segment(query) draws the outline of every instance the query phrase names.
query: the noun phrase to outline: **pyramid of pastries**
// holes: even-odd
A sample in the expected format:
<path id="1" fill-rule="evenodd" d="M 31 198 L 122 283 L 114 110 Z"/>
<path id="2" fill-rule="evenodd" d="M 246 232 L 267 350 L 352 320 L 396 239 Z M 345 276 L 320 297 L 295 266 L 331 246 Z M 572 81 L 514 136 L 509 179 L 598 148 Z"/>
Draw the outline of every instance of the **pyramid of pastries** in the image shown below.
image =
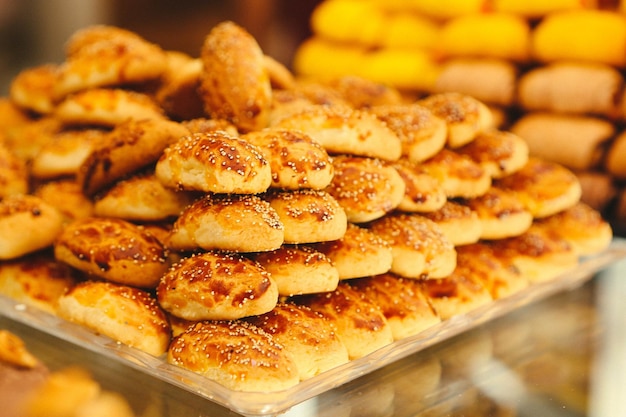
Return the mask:
<path id="1" fill-rule="evenodd" d="M 280 390 L 429 328 L 437 323 L 518 291 L 535 282 L 549 280 L 575 266 L 581 256 L 601 252 L 611 242 L 612 230 L 595 209 L 581 205 L 579 179 L 566 167 L 531 155 L 518 136 L 498 129 L 491 109 L 478 99 L 464 93 L 441 93 L 418 98 L 360 75 L 323 80 L 299 76 L 265 55 L 254 38 L 234 22 L 222 22 L 208 33 L 198 57 L 181 56 L 119 28 L 98 26 L 79 31 L 68 41 L 66 62 L 27 69 L 14 79 L 10 94 L 1 104 L 17 116 L 0 121 L 0 137 L 9 161 L 0 177 L 23 185 L 7 188 L 0 202 L 0 293 L 35 306 L 37 300 L 47 311 L 214 380 L 236 391 Z M 39 156 L 60 141 L 70 156 L 64 169 Z M 569 221 L 576 233 L 556 233 L 553 223 Z M 118 72 L 112 75 L 95 62 L 107 59 Z M 115 45 L 125 54 L 111 58 L 107 50 Z M 179 78 L 170 69 L 178 64 L 185 68 Z M 28 270 L 36 255 L 43 267 Z M 29 229 L 39 231 L 38 240 L 29 239 Z"/>

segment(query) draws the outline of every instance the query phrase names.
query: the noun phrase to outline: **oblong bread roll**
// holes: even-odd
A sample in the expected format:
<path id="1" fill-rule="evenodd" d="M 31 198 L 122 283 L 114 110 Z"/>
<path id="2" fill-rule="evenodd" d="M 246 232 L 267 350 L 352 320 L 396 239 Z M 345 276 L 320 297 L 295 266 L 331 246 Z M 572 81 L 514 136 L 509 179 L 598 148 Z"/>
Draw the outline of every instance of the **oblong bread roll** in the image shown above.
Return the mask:
<path id="1" fill-rule="evenodd" d="M 167 246 L 172 249 L 181 251 L 201 248 L 207 250 L 216 249 L 243 252 L 253 252 L 279 249 L 285 239 L 285 227 L 275 209 L 266 201 L 254 194 L 208 194 L 199 198 L 183 210 L 175 221 L 167 239 Z"/>
<path id="2" fill-rule="evenodd" d="M 604 164 L 608 173 L 613 176 L 619 179 L 626 179 L 626 132 L 621 132 L 610 145 L 607 151 Z"/>
<path id="3" fill-rule="evenodd" d="M 558 163 L 572 169 L 587 170 L 598 166 L 602 160 L 605 143 L 612 139 L 615 133 L 615 126 L 610 122 L 599 117 L 571 115 L 541 112 L 531 112 L 524 115 L 511 126 L 510 131 L 526 141 L 531 155 Z M 572 138 L 576 138 L 576 145 L 572 147 Z"/>
<path id="4" fill-rule="evenodd" d="M 167 362 L 204 376 L 234 391 L 249 392 L 273 392 L 285 390 L 298 384 L 299 380 L 298 368 L 293 357 L 269 334 L 260 328 L 242 320 L 235 321 L 204 321 L 196 323 L 174 339 L 167 353 Z"/>
<path id="5" fill-rule="evenodd" d="M 110 337 L 115 340 L 155 356 L 159 356 L 166 352 L 169 345 L 171 334 L 170 325 L 164 312 L 157 303 L 156 299 L 147 292 L 136 288 L 104 281 L 84 281 L 74 286 L 58 300 L 58 316 L 82 325 L 96 332 Z"/>
<path id="6" fill-rule="evenodd" d="M 271 310 L 278 302 L 278 286 L 271 276 L 261 265 L 239 254 L 219 251 L 207 251 L 184 257 L 162 276 L 157 287 L 157 297 L 162 308 L 173 315 L 188 320 L 231 320 L 265 313 Z"/>

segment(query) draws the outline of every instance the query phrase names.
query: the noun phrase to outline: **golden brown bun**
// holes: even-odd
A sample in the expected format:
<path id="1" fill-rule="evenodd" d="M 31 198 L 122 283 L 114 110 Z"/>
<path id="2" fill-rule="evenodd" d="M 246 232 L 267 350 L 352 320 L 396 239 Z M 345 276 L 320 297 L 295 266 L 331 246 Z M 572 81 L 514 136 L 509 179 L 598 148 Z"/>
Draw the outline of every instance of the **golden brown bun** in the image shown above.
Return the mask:
<path id="1" fill-rule="evenodd" d="M 236 126 L 230 122 L 224 119 L 212 119 L 204 117 L 198 117 L 192 119 L 184 120 L 180 122 L 184 127 L 188 129 L 190 133 L 206 133 L 218 131 L 224 131 L 229 135 L 235 137 L 239 137 L 239 132 Z"/>
<path id="2" fill-rule="evenodd" d="M 442 63 L 432 91 L 436 93 L 453 92 L 459 92 L 470 96 L 487 104 L 503 106 L 511 106 L 514 102 L 515 98 L 518 70 L 514 63 L 505 59 L 493 58 L 475 58 L 466 57 L 449 59 Z"/>
<path id="3" fill-rule="evenodd" d="M 60 298 L 58 304 L 58 314 L 63 318 L 86 327 L 96 332 L 110 337 L 115 340 L 148 353 L 158 357 L 166 351 L 170 341 L 171 331 L 166 315 L 159 306 L 156 299 L 147 292 L 136 288 L 110 282 L 96 281 L 86 281 L 76 285 Z"/>
<path id="4" fill-rule="evenodd" d="M 392 250 L 388 243 L 383 239 L 366 228 L 361 227 L 352 223 L 348 223 L 347 229 L 343 237 L 337 240 L 319 243 L 313 245 L 314 248 L 329 257 L 339 274 L 339 279 L 347 279 L 356 278 L 385 273 L 390 270 L 393 259 Z"/>
<path id="5" fill-rule="evenodd" d="M 617 195 L 618 189 L 617 185 L 612 175 L 605 171 L 576 171 L 575 173 L 581 185 L 582 191 L 581 202 L 587 204 L 593 208 L 600 211 L 605 211 Z"/>
<path id="6" fill-rule="evenodd" d="M 415 103 L 402 104 L 381 105 L 372 107 L 368 110 L 385 122 L 396 134 L 400 138 L 402 145 L 402 155 L 414 162 L 421 162 L 433 156 L 445 146 L 447 137 L 447 123 L 426 107 Z"/>
<path id="7" fill-rule="evenodd" d="M 340 105 L 329 106 L 323 105 L 306 105 L 300 111 L 296 111 L 275 122 L 273 127 L 283 129 L 294 129 L 303 131 L 324 147 L 331 154 L 346 154 L 367 157 L 377 158 L 388 161 L 398 160 L 402 153 L 402 143 L 399 137 L 380 119 L 370 112 Z"/>
<path id="8" fill-rule="evenodd" d="M 278 301 L 278 288 L 276 283 L 268 272 L 259 264 L 238 254 L 225 252 L 211 251 L 191 255 L 182 259 L 163 275 L 157 288 L 157 297 L 163 309 L 178 317 L 189 320 L 228 320 L 266 313 L 272 309 Z"/>
<path id="9" fill-rule="evenodd" d="M 22 339 L 16 335 L 6 330 L 0 330 L 0 362 L 13 366 L 25 368 L 33 368 L 39 364 L 39 360 L 27 349 Z"/>
<path id="10" fill-rule="evenodd" d="M 279 248 L 285 240 L 285 227 L 277 212 L 268 202 L 253 194 L 207 194 L 195 201 L 180 213 L 174 224 L 167 241 L 167 246 L 175 250 L 212 249 L 229 250 L 243 252 L 252 252 L 272 250 Z"/>
<path id="11" fill-rule="evenodd" d="M 167 65 L 157 89 L 154 94 L 154 99 L 169 117 L 176 120 L 188 120 L 204 116 L 204 104 L 199 92 L 200 80 L 200 76 L 203 69 L 203 64 L 200 58 L 193 58 L 184 53 L 177 51 L 166 51 L 166 57 Z"/>
<path id="12" fill-rule="evenodd" d="M 156 286 L 161 276 L 165 273 L 169 266 L 163 245 L 153 236 L 140 227 L 125 220 L 91 217 L 77 220 L 67 225 L 54 243 L 54 253 L 56 259 L 86 273 L 109 281 L 132 286 L 151 288 Z"/>
<path id="13" fill-rule="evenodd" d="M 615 125 L 609 121 L 599 117 L 584 115 L 577 115 L 541 112 L 530 112 L 525 114 L 511 126 L 511 132 L 520 136 L 527 142 L 530 155 L 561 164 L 571 169 L 584 170 L 598 168 L 602 161 L 605 145 L 615 134 Z M 572 146 L 572 137 L 576 137 L 576 146 Z"/>
<path id="14" fill-rule="evenodd" d="M 515 293 L 525 288 L 529 285 L 529 281 L 520 272 L 517 268 L 499 259 L 489 245 L 480 242 L 457 248 L 457 270 L 463 271 L 479 281 L 489 292 L 493 299 L 499 299 Z"/>
<path id="15" fill-rule="evenodd" d="M 481 224 L 481 231 L 480 238 L 488 240 L 505 238 L 519 235 L 525 232 L 530 226 L 534 218 L 531 213 L 514 193 L 495 187 L 491 187 L 484 195 L 462 201 L 462 203 L 470 208 L 476 213 Z"/>
<path id="16" fill-rule="evenodd" d="M 269 272 L 278 286 L 279 296 L 288 296 L 333 291 L 337 286 L 339 279 L 339 272 L 329 257 L 310 246 L 298 245 L 283 245 L 278 249 L 271 251 L 251 254 L 251 258 L 260 264 L 263 268 Z"/>
<path id="17" fill-rule="evenodd" d="M 225 21 L 214 26 L 204 40 L 201 50 L 201 57 L 203 68 L 200 77 L 200 92 L 204 105 L 205 112 L 213 118 L 225 119 L 230 121 L 243 131 L 257 130 L 267 127 L 272 94 L 269 75 L 266 70 L 264 54 L 255 39 L 244 29 L 233 22 Z"/>
<path id="18" fill-rule="evenodd" d="M 56 313 L 58 299 L 63 295 L 74 285 L 78 282 L 80 275 L 76 270 L 55 260 L 51 252 L 47 251 L 40 251 L 15 259 L 0 263 L 0 293 L 16 301 L 30 305 L 52 314 Z"/>
<path id="19" fill-rule="evenodd" d="M 402 158 L 392 164 L 403 179 L 405 184 L 405 194 L 397 209 L 406 212 L 415 212 L 422 213 L 435 211 L 441 208 L 447 200 L 447 196 L 445 191 L 441 182 L 428 173 L 420 164 L 412 162 L 405 158 Z"/>
<path id="20" fill-rule="evenodd" d="M 535 221 L 536 226 L 548 232 L 560 237 L 568 242 L 579 256 L 584 256 L 596 254 L 606 249 L 611 243 L 613 236 L 613 232 L 609 223 L 601 217 L 600 212 L 583 203 L 579 203 L 572 207 L 548 217 Z"/>
<path id="21" fill-rule="evenodd" d="M 482 102 L 469 95 L 455 92 L 448 92 L 446 93 L 436 93 L 419 100 L 416 102 L 431 110 L 436 116 L 442 118 L 446 122 L 448 130 L 447 137 L 447 145 L 452 148 L 456 148 L 471 142 L 475 138 L 477 134 L 486 129 L 492 127 L 493 121 L 489 108 Z"/>
<path id="22" fill-rule="evenodd" d="M 48 114 L 52 112 L 56 103 L 56 98 L 54 92 L 54 88 L 57 78 L 58 66 L 53 64 L 46 64 L 21 70 L 14 78 L 11 82 L 9 88 L 9 97 L 19 107 L 27 111 L 32 111 L 38 114 Z"/>
<path id="23" fill-rule="evenodd" d="M 420 280 L 420 284 L 430 303 L 439 317 L 443 320 L 449 319 L 455 316 L 467 313 L 479 307 L 489 304 L 492 300 L 490 293 L 480 280 L 475 277 L 473 272 L 461 267 L 456 267 L 452 273 L 444 278 Z"/>
<path id="24" fill-rule="evenodd" d="M 20 158 L 0 140 L 0 199 L 12 195 L 29 193 L 29 172 L 27 167 L 25 161 Z"/>
<path id="25" fill-rule="evenodd" d="M 397 207 L 403 199 L 405 194 L 405 184 L 399 173 L 389 164 L 381 160 L 373 158 L 344 155 L 338 155 L 333 158 L 335 174 L 327 190 L 345 211 L 348 221 L 355 223 L 364 223 L 380 218 Z"/>
<path id="26" fill-rule="evenodd" d="M 331 194 L 322 190 L 300 189 L 301 190 L 269 192 L 263 197 L 277 213 L 280 220 L 284 226 L 284 243 L 293 244 L 314 243 L 340 239 L 345 233 L 348 223 L 345 211 Z"/>
<path id="27" fill-rule="evenodd" d="M 531 283 L 548 281 L 555 278 L 561 274 L 571 270 L 578 265 L 578 255 L 570 243 L 551 232 L 545 230 L 534 222 L 529 229 L 521 235 L 505 239 L 490 241 L 489 243 L 497 258 L 506 264 L 517 268 L 523 277 Z"/>
<path id="28" fill-rule="evenodd" d="M 451 200 L 448 200 L 443 207 L 436 211 L 427 213 L 420 214 L 430 220 L 436 223 L 447 238 L 454 246 L 459 246 L 477 242 L 480 238 L 482 234 L 482 223 L 477 213 L 470 207 Z"/>
<path id="29" fill-rule="evenodd" d="M 249 318 L 247 321 L 269 333 L 275 341 L 283 345 L 284 349 L 292 355 L 297 366 L 300 380 L 306 380 L 323 372 L 349 362 L 348 352 L 346 347 L 337 335 L 333 326 L 322 314 L 313 310 L 308 307 L 290 302 L 280 303 L 271 311 L 262 315 Z"/>
<path id="30" fill-rule="evenodd" d="M 264 192 L 268 189 L 272 182 L 270 165 L 259 149 L 246 141 L 220 130 L 211 132 L 199 133 L 183 136 L 170 146 L 166 148 L 156 164 L 155 172 L 158 179 L 166 186 L 182 190 L 195 190 L 214 193 L 229 193 L 252 194 Z"/>
<path id="31" fill-rule="evenodd" d="M 173 340 L 167 355 L 167 361 L 171 364 L 182 367 L 204 376 L 234 391 L 255 392 L 269 392 L 285 390 L 296 385 L 299 381 L 298 367 L 290 353 L 269 334 L 261 329 L 245 321 L 204 321 L 194 325 Z"/>
<path id="32" fill-rule="evenodd" d="M 31 172 L 34 177 L 44 179 L 56 178 L 64 176 L 75 176 L 78 172 L 80 167 L 89 155 L 96 144 L 104 138 L 108 131 L 102 129 L 87 128 L 83 129 L 67 129 L 52 135 L 47 143 L 44 143 L 33 159 L 31 165 Z"/>
<path id="33" fill-rule="evenodd" d="M 59 120 L 50 116 L 42 116 L 27 123 L 11 127 L 5 130 L 0 136 L 9 149 L 18 157 L 28 161 L 33 160 L 43 147 L 49 144 L 53 135 L 61 131 L 63 127 Z"/>
<path id="34" fill-rule="evenodd" d="M 438 278 L 449 275 L 456 265 L 456 252 L 454 246 L 436 223 L 420 215 L 395 212 L 369 224 L 368 228 L 386 241 L 391 246 L 393 259 L 391 272 L 406 278 Z"/>
<path id="35" fill-rule="evenodd" d="M 60 179 L 46 182 L 37 187 L 32 193 L 60 211 L 67 221 L 75 220 L 92 216 L 94 212 L 94 205 L 92 200 L 83 193 L 80 185 L 73 179 Z"/>
<path id="36" fill-rule="evenodd" d="M 270 80 L 271 87 L 274 89 L 286 89 L 293 88 L 296 83 L 296 79 L 289 69 L 285 65 L 269 55 L 264 54 L 263 59 L 263 64 Z"/>
<path id="37" fill-rule="evenodd" d="M 153 120 L 131 121 L 120 124 L 102 140 L 96 143 L 90 154 L 80 167 L 77 177 L 87 195 L 92 195 L 119 179 L 131 174 L 157 161 L 167 146 L 175 142 L 184 135 L 188 134 L 188 130 L 178 123 L 166 120 L 152 119 Z"/>
<path id="38" fill-rule="evenodd" d="M 581 197 L 582 191 L 580 183 L 573 172 L 561 165 L 550 161 L 535 157 L 530 157 L 528 162 L 523 168 L 508 176 L 495 181 L 494 186 L 513 193 L 531 213 L 534 218 L 546 217 L 571 207 L 578 203 Z"/>
<path id="39" fill-rule="evenodd" d="M 626 154 L 626 131 L 617 136 L 617 138 L 613 141 L 608 150 L 605 159 L 605 166 L 608 173 L 621 180 L 626 179 L 626 161 L 624 157 Z"/>
<path id="40" fill-rule="evenodd" d="M 458 149 L 457 152 L 468 156 L 483 167 L 492 178 L 501 178 L 511 174 L 522 168 L 528 160 L 529 154 L 529 150 L 528 145 L 523 138 L 510 132 L 494 129 L 488 129 L 478 134 L 476 138 L 470 143 Z"/>
<path id="41" fill-rule="evenodd" d="M 492 180 L 489 172 L 468 156 L 448 149 L 443 149 L 439 153 L 422 164 L 422 168 L 429 174 L 439 181 L 445 192 L 449 198 L 472 198 L 484 194 L 491 187 Z"/>
<path id="42" fill-rule="evenodd" d="M 419 280 L 403 278 L 390 273 L 380 275 L 373 276 L 350 281 L 350 285 L 361 292 L 377 306 L 384 315 L 389 323 L 395 340 L 400 340 L 407 337 L 413 336 L 442 321 L 432 308 L 421 288 Z"/>
<path id="43" fill-rule="evenodd" d="M 118 182 L 97 197 L 94 204 L 94 212 L 96 216 L 119 218 L 131 221 L 145 222 L 166 220 L 177 216 L 198 197 L 192 192 L 178 191 L 165 187 L 151 171 L 145 174 L 138 174 Z"/>
<path id="44" fill-rule="evenodd" d="M 12 259 L 50 246 L 62 232 L 64 217 L 57 209 L 40 198 L 32 195 L 20 194 L 6 197 L 0 201 L 0 260 Z"/>
<path id="45" fill-rule="evenodd" d="M 66 47 L 66 60 L 59 67 L 54 86 L 54 98 L 61 99 L 71 93 L 92 88 L 107 86 L 117 86 L 142 83 L 158 79 L 164 73 L 167 64 L 165 52 L 158 46 L 147 41 L 133 32 L 112 26 L 100 25 L 95 25 L 75 32 L 68 40 Z"/>
<path id="46" fill-rule="evenodd" d="M 328 80 L 326 83 L 340 94 L 353 107 L 359 109 L 368 109 L 375 106 L 400 104 L 403 100 L 402 95 L 397 89 L 386 84 L 373 81 L 369 79 L 353 75 L 346 75 Z"/>
<path id="47" fill-rule="evenodd" d="M 331 159 L 325 149 L 307 135 L 301 132 L 294 130 L 265 129 L 244 134 L 241 138 L 258 147 L 265 156 L 271 168 L 272 178 L 272 187 L 286 189 L 298 189 L 302 188 L 323 189 L 327 187 L 333 178 L 334 170 Z"/>
<path id="48" fill-rule="evenodd" d="M 300 296 L 294 299 L 295 303 L 307 306 L 313 310 L 319 312 L 335 326 L 338 337 L 346 347 L 351 360 L 362 357 L 393 342 L 393 336 L 390 325 L 375 303 L 353 288 L 344 281 L 339 283 L 335 291 L 327 293 L 322 293 Z"/>
<path id="49" fill-rule="evenodd" d="M 57 105 L 53 115 L 66 125 L 95 126 L 113 127 L 129 120 L 158 119 L 164 118 L 162 109 L 150 96 L 136 91 L 117 89 L 98 88 L 83 91 L 70 95 Z"/>

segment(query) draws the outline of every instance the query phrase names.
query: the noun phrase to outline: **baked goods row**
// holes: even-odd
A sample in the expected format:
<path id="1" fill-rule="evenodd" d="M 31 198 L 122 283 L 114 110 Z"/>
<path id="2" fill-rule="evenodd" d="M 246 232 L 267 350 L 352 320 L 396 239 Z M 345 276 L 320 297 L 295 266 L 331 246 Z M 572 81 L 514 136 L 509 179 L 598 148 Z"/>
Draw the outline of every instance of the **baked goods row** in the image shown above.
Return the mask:
<path id="1" fill-rule="evenodd" d="M 0 204 L 0 292 L 200 374 L 238 391 L 278 391 L 426 329 L 433 325 L 575 268 L 581 257 L 598 253 L 610 244 L 613 231 L 597 210 L 581 202 L 581 184 L 565 166 L 529 155 L 527 143 L 517 135 L 495 128 L 492 111 L 481 101 L 460 93 L 434 94 L 417 100 L 387 86 L 359 77 L 344 77 L 325 82 L 301 79 L 264 54 L 252 36 L 233 22 L 222 22 L 208 33 L 198 58 L 164 50 L 135 34 L 109 25 L 81 29 L 67 41 L 65 62 L 25 69 L 12 82 L 10 96 L 2 100 L 3 189 Z"/>
<path id="2" fill-rule="evenodd" d="M 531 155 L 557 162 L 573 170 L 580 178 L 583 189 L 583 201 L 604 213 L 621 233 L 626 217 L 624 130 L 624 70 L 626 62 L 626 19 L 622 2 L 604 2 L 554 1 L 542 2 L 490 1 L 454 2 L 443 7 L 437 3 L 419 0 L 395 2 L 328 0 L 320 4 L 311 17 L 313 36 L 299 47 L 294 64 L 300 73 L 322 78 L 356 74 L 420 95 L 453 91 L 470 95 L 489 105 L 498 117 L 500 127 L 518 134 L 528 142 Z M 335 66 L 324 65 L 321 56 L 332 56 Z M 350 17 L 358 17 L 351 25 L 345 22 Z"/>

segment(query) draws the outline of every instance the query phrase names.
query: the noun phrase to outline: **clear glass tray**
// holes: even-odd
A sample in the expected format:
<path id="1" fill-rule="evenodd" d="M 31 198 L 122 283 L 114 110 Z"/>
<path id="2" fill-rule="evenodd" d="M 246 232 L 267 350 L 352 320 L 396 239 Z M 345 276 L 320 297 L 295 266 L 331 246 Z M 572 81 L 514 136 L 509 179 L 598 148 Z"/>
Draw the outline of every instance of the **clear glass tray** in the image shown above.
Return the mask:
<path id="1" fill-rule="evenodd" d="M 595 256 L 583 259 L 579 267 L 551 281 L 534 285 L 512 296 L 498 300 L 464 315 L 460 315 L 436 325 L 417 335 L 390 344 L 366 356 L 325 372 L 284 391 L 267 393 L 259 392 L 240 392 L 231 390 L 204 377 L 166 363 L 163 357 L 157 358 L 92 332 L 84 328 L 0 295 L 0 314 L 16 321 L 130 366 L 154 377 L 182 388 L 242 415 L 251 416 L 264 416 L 280 414 L 305 401 L 371 372 L 436 344 L 514 310 L 557 293 L 578 287 L 593 277 L 596 273 L 612 263 L 626 257 L 626 241 L 616 238 L 607 250 Z"/>

